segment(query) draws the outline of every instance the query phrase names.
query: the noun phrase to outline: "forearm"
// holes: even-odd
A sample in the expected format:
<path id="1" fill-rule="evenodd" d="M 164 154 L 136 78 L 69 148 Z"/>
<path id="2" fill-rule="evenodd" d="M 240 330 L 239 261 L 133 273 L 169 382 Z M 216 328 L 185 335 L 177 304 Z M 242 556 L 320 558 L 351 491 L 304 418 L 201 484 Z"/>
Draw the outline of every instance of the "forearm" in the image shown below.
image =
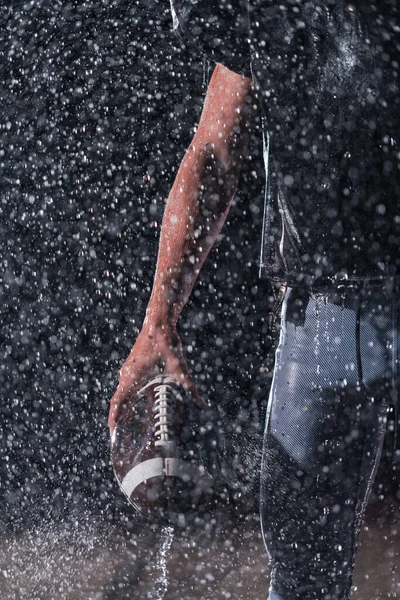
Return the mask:
<path id="1" fill-rule="evenodd" d="M 147 320 L 153 323 L 159 322 L 175 324 L 181 311 L 187 300 L 200 270 L 224 222 L 236 189 L 238 175 L 237 168 L 233 170 L 227 169 L 210 146 L 197 147 L 195 138 L 183 161 L 170 193 L 163 220 L 158 259 L 153 290 L 147 313 Z"/>
<path id="2" fill-rule="evenodd" d="M 243 96 L 240 100 L 240 107 L 224 106 L 219 103 L 219 112 L 215 115 L 215 107 L 205 105 L 205 111 L 197 133 L 183 160 L 168 199 L 162 225 L 159 251 L 155 279 L 146 317 L 146 323 L 149 327 L 160 325 L 175 325 L 181 311 L 189 296 L 201 268 L 226 218 L 230 205 L 235 193 L 244 155 L 246 151 L 254 114 L 254 101 L 249 89 L 249 79 L 239 91 Z"/>

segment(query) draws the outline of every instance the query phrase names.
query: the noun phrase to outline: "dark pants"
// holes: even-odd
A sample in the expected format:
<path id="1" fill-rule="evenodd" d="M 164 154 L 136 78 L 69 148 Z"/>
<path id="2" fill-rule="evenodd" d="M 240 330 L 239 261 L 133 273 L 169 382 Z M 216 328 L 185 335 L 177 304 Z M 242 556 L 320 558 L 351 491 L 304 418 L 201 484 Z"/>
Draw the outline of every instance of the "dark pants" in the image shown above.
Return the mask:
<path id="1" fill-rule="evenodd" d="M 345 600 L 349 598 L 358 537 L 371 487 L 380 456 L 386 425 L 387 406 L 396 403 L 399 384 L 397 371 L 398 353 L 397 303 L 393 291 L 383 285 L 379 288 L 334 293 L 324 296 L 310 296 L 307 292 L 288 289 L 282 309 L 281 334 L 278 349 L 266 423 L 261 482 L 261 514 L 264 539 L 270 559 L 271 573 L 270 600 Z"/>

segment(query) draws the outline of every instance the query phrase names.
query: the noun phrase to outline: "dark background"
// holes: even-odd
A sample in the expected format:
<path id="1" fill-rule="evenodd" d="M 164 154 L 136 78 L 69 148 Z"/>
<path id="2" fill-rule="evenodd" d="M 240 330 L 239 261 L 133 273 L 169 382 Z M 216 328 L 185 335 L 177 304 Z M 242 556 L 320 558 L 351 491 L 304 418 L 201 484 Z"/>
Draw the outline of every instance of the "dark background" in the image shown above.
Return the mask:
<path id="1" fill-rule="evenodd" d="M 1 522 L 3 529 L 23 530 L 29 524 L 90 512 L 105 521 L 124 523 L 133 516 L 117 487 L 109 463 L 107 419 L 108 403 L 117 384 L 119 368 L 128 354 L 143 319 L 154 273 L 159 227 L 167 194 L 199 118 L 211 66 L 173 34 L 168 0 L 155 2 L 38 0 L 3 4 L 0 10 L 0 79 L 1 259 L 0 280 L 1 340 L 1 436 L 2 454 L 0 476 Z M 259 123 L 254 134 L 238 194 L 221 237 L 210 255 L 179 326 L 189 365 L 202 393 L 216 407 L 227 428 L 232 458 L 244 492 L 233 509 L 238 513 L 257 510 L 258 474 L 262 425 L 271 374 L 273 337 L 268 331 L 269 285 L 257 278 L 263 204 L 263 171 Z"/>
<path id="2" fill-rule="evenodd" d="M 120 492 L 109 463 L 108 404 L 118 382 L 118 373 L 142 324 L 152 284 L 161 219 L 168 192 L 198 121 L 212 67 L 172 33 L 169 1 L 99 1 L 37 0 L 7 2 L 0 5 L 0 312 L 1 451 L 0 468 L 0 590 L 2 597 L 21 599 L 89 598 L 100 597 L 109 599 L 153 597 L 155 554 L 160 546 L 159 534 L 138 520 Z M 217 597 L 226 588 L 239 597 L 257 599 L 266 596 L 266 565 L 257 517 L 262 432 L 277 333 L 268 330 L 271 288 L 257 277 L 262 220 L 264 175 L 259 122 L 255 130 L 238 192 L 223 232 L 207 261 L 179 324 L 188 363 L 202 394 L 213 405 L 228 434 L 228 447 L 238 488 L 227 519 L 214 533 L 179 539 L 170 560 L 171 588 L 167 599 Z M 391 508 L 386 510 L 385 498 L 393 497 L 399 487 L 388 457 L 382 464 L 370 507 L 372 558 L 391 549 Z M 212 564 L 216 580 L 207 595 L 202 580 Z M 395 581 L 394 559 L 390 559 L 381 581 Z M 373 567 L 362 565 L 362 575 L 372 573 Z"/>

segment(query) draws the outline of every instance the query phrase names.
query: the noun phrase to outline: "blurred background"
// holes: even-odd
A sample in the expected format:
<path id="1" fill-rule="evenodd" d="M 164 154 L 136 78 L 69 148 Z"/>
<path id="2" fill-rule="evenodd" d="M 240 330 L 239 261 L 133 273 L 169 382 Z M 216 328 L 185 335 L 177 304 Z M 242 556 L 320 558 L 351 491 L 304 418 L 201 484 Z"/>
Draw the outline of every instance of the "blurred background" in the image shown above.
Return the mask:
<path id="1" fill-rule="evenodd" d="M 160 558 L 161 532 L 141 522 L 126 503 L 115 482 L 109 462 L 108 403 L 117 385 L 118 371 L 129 352 L 143 320 L 154 273 L 160 224 L 168 192 L 199 118 L 212 66 L 173 34 L 168 0 L 119 0 L 39 0 L 6 2 L 0 6 L 0 221 L 1 401 L 0 528 L 0 594 L 2 598 L 253 598 L 266 598 L 267 572 L 257 518 L 261 439 L 277 334 L 267 327 L 272 295 L 268 282 L 257 279 L 262 220 L 264 176 L 259 122 L 256 127 L 236 198 L 220 238 L 208 259 L 178 326 L 189 365 L 203 395 L 215 407 L 216 417 L 224 422 L 238 489 L 227 514 L 197 531 L 183 532 L 170 543 L 170 589 L 164 591 Z M 373 544 L 375 561 L 367 551 L 360 579 L 373 598 L 394 597 L 399 587 L 398 476 L 391 463 L 389 438 L 371 502 L 364 545 Z M 381 563 L 376 562 L 376 548 L 380 549 Z"/>

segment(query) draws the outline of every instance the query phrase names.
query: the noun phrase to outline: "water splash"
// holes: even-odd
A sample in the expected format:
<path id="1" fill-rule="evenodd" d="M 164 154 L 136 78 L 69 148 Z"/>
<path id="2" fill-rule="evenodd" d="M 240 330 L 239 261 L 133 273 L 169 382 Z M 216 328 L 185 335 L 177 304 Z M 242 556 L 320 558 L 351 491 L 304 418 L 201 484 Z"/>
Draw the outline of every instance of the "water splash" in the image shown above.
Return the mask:
<path id="1" fill-rule="evenodd" d="M 115 544 L 108 528 L 108 524 L 95 519 L 91 513 L 84 513 L 63 519 L 53 516 L 49 507 L 49 520 L 42 518 L 18 534 L 2 535 L 0 548 L 1 598 L 26 600 L 36 598 L 50 598 L 57 600 L 73 596 L 77 593 L 86 598 L 97 598 L 96 594 L 102 594 L 102 589 L 107 589 L 108 581 L 113 577 Z M 120 543 L 119 547 L 122 554 L 124 546 Z"/>
<path id="2" fill-rule="evenodd" d="M 159 572 L 159 576 L 154 583 L 154 587 L 155 595 L 151 597 L 155 600 L 162 600 L 165 596 L 168 590 L 168 573 L 166 560 L 167 554 L 172 544 L 174 536 L 174 528 L 171 526 L 164 526 L 161 531 L 161 536 L 160 547 L 157 555 L 156 564 L 156 568 Z"/>

